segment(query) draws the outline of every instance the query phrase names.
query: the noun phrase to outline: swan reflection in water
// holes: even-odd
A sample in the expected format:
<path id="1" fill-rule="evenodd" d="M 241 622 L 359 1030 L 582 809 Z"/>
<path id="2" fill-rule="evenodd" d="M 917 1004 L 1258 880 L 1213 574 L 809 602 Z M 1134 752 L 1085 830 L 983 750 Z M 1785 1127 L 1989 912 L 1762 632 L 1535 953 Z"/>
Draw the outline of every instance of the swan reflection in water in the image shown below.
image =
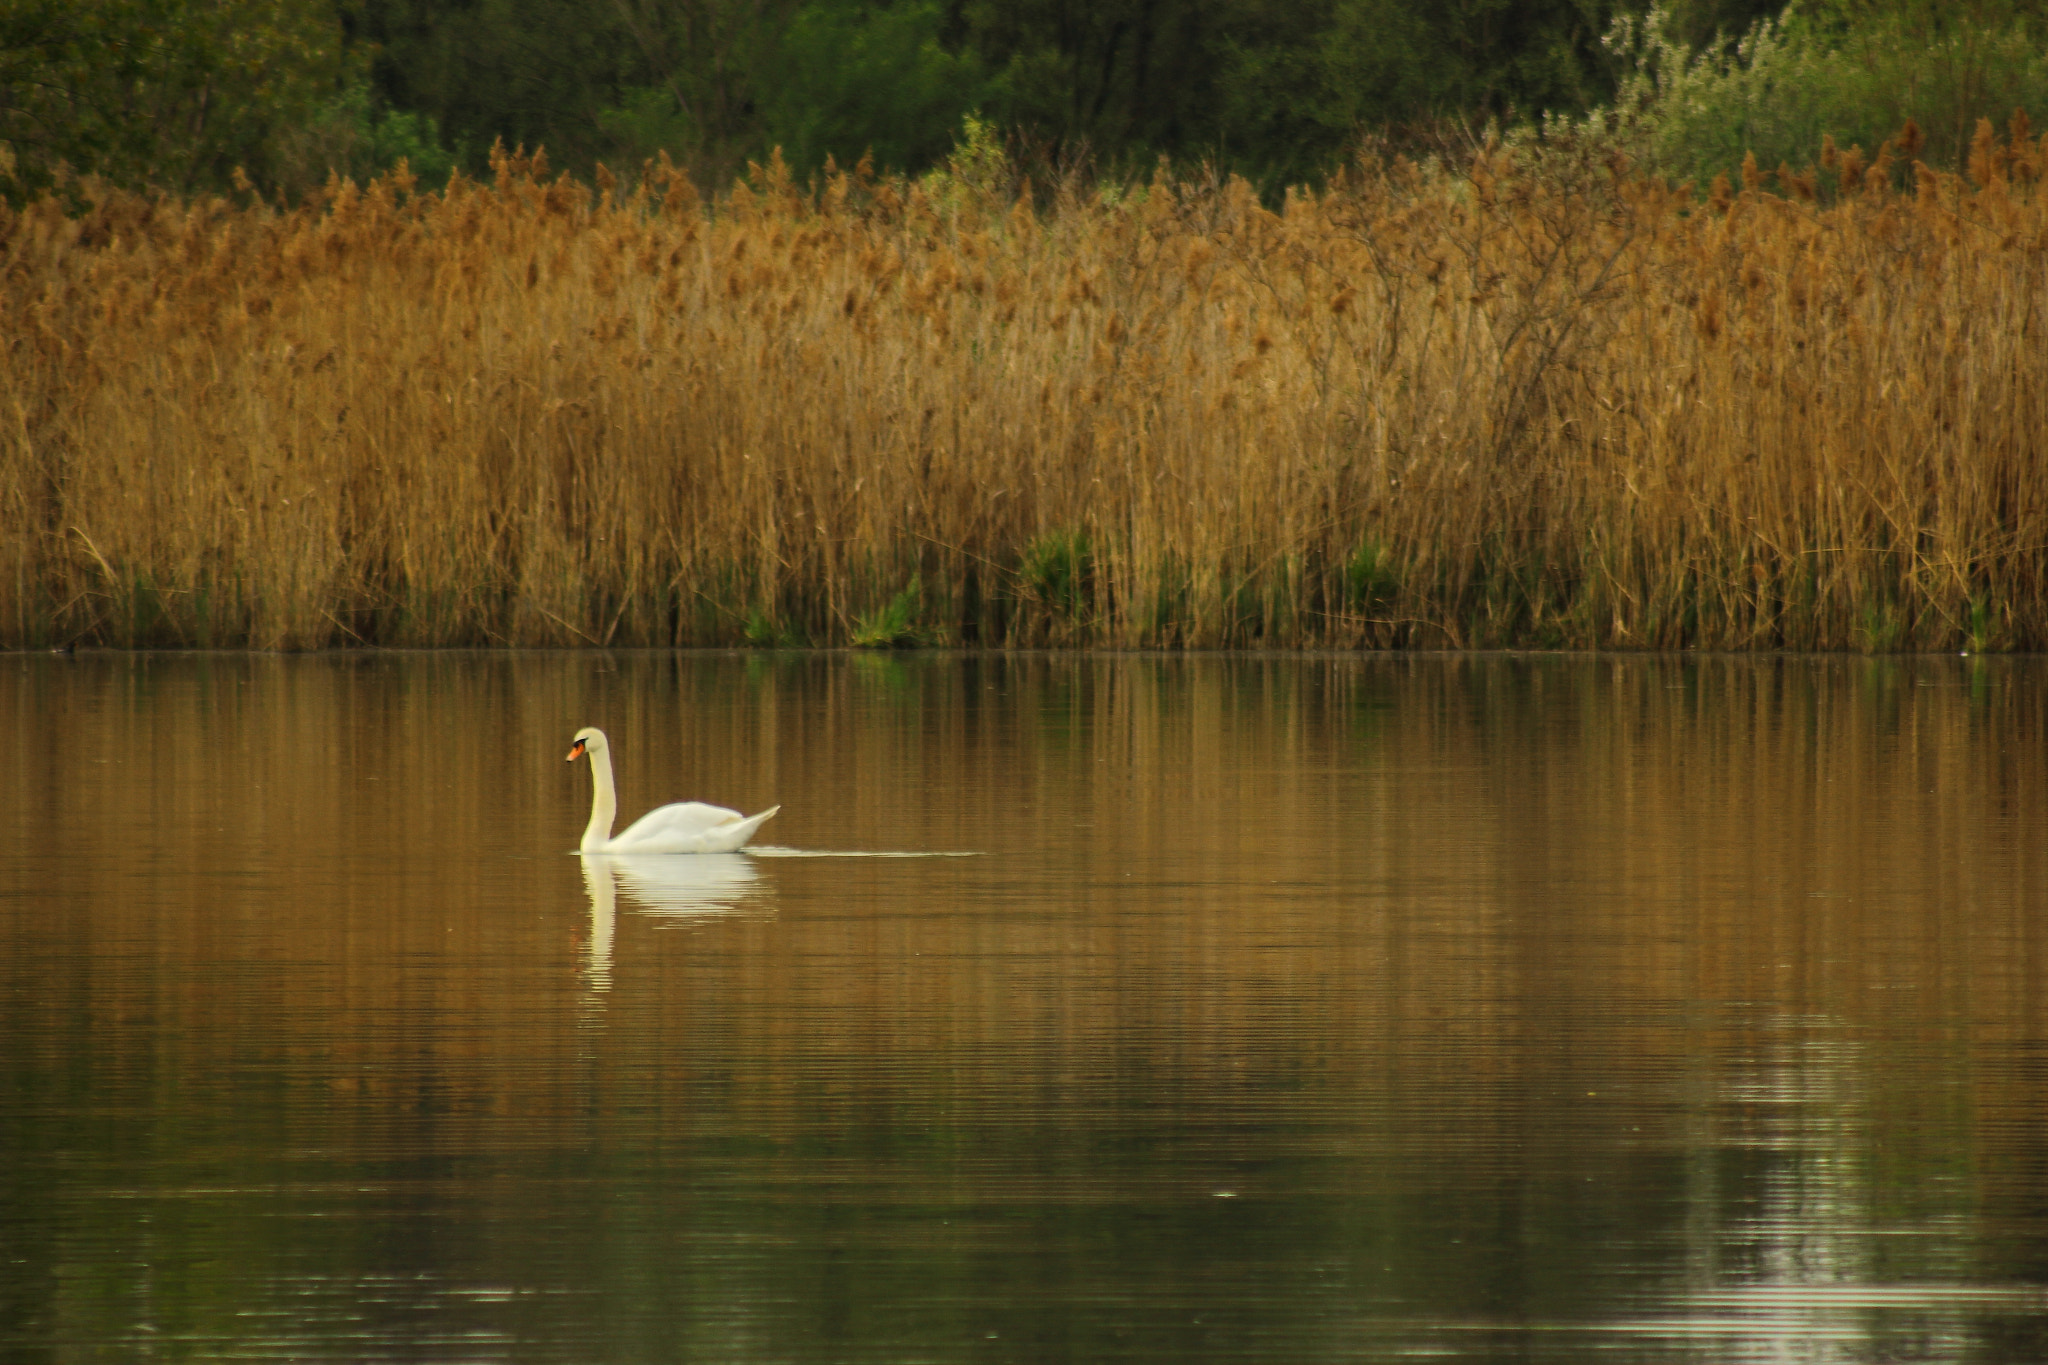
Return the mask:
<path id="1" fill-rule="evenodd" d="M 583 878 L 591 905 L 591 928 L 585 977 L 592 990 L 606 990 L 610 983 L 612 948 L 618 894 L 622 890 L 632 908 L 654 915 L 675 918 L 695 918 L 746 912 L 761 888 L 758 872 L 749 857 L 735 852 L 685 855 L 581 855 Z"/>

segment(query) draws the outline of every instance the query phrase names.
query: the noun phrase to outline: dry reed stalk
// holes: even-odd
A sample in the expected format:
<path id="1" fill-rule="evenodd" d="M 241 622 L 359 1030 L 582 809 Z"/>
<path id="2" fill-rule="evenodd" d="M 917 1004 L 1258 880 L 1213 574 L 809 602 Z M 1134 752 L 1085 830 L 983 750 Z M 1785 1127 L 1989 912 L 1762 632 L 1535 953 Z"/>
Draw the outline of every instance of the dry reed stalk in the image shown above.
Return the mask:
<path id="1" fill-rule="evenodd" d="M 1054 208 L 842 176 L 807 194 L 774 165 L 711 206 L 663 163 L 627 198 L 548 178 L 538 158 L 499 157 L 494 180 L 425 193 L 398 176 L 291 213 L 74 188 L 82 213 L 47 200 L 0 218 L 0 641 L 234 645 L 838 643 L 849 639 L 1125 645 L 2022 648 L 2048 643 L 2048 481 L 2043 475 L 2044 147 L 2024 126 L 1980 137 L 1970 180 L 1926 171 L 1901 192 L 1884 150 L 1823 203 L 1808 174 L 1717 186 L 1707 205 L 1585 151 L 1484 152 L 1459 175 L 1377 167 L 1269 212 L 1242 183 L 1156 182 L 1118 204 L 1067 192 Z"/>

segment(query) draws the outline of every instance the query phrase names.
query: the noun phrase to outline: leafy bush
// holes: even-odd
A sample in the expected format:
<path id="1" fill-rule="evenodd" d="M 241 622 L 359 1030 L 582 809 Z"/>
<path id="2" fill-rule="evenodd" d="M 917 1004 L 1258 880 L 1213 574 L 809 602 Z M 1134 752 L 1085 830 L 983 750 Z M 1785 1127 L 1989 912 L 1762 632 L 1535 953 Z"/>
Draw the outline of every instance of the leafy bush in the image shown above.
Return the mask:
<path id="1" fill-rule="evenodd" d="M 318 187 L 333 173 L 367 183 L 404 163 L 417 182 L 433 189 L 445 185 L 459 163 L 459 154 L 443 144 L 437 122 L 430 116 L 380 106 L 366 81 L 352 80 L 335 96 L 315 110 L 303 127 L 283 131 L 277 136 L 269 187 L 291 194 Z"/>
<path id="2" fill-rule="evenodd" d="M 1934 166 L 1957 167 L 1966 159 L 1980 118 L 2002 123 L 2017 108 L 2048 114 L 2048 55 L 2018 11 L 2004 6 L 1853 11 L 1841 3 L 1793 3 L 1779 19 L 1760 19 L 1730 48 L 1696 50 L 1674 36 L 1670 10 L 1659 4 L 1641 18 L 1620 18 L 1604 40 L 1626 71 L 1609 126 L 1663 174 L 1706 184 L 1717 174 L 1734 174 L 1748 153 L 1763 167 L 1810 165 L 1827 139 L 1873 151 L 1912 120 L 1926 136 L 1920 156 Z"/>

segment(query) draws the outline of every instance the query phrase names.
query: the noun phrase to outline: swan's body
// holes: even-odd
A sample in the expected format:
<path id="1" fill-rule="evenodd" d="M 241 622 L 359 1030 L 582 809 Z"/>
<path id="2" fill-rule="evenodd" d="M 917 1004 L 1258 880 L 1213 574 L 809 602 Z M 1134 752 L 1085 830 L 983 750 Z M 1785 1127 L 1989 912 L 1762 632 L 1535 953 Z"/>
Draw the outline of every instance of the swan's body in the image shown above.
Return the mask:
<path id="1" fill-rule="evenodd" d="M 593 796 L 590 819 L 579 846 L 583 854 L 630 854 L 721 853 L 742 849 L 763 823 L 779 811 L 779 806 L 749 817 L 731 809 L 699 802 L 682 802 L 656 807 L 614 838 L 610 830 L 616 815 L 616 793 L 606 737 L 600 729 L 588 728 L 578 731 L 566 759 L 570 761 L 587 755 L 591 762 Z"/>

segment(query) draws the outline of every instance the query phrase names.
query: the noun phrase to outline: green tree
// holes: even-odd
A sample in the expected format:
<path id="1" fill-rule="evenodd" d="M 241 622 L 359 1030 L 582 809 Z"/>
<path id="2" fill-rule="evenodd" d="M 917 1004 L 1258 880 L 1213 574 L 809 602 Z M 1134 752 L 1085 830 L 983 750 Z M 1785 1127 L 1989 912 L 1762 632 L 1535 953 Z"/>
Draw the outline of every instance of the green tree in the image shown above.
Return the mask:
<path id="1" fill-rule="evenodd" d="M 479 171 L 492 140 L 547 149 L 553 162 L 587 172 L 595 160 L 616 155 L 616 141 L 601 113 L 618 102 L 620 90 L 645 80 L 646 61 L 626 20 L 631 2 L 565 4 L 558 0 L 339 0 L 344 31 L 352 49 L 366 54 L 375 106 L 429 118 L 439 137 L 463 151 L 470 169 Z"/>
<path id="2" fill-rule="evenodd" d="M 942 40 L 943 13 L 935 2 L 917 0 L 883 7 L 838 3 L 805 5 L 793 19 L 771 64 L 772 77 L 760 100 L 761 142 L 781 147 L 790 165 L 800 174 L 816 169 L 828 155 L 849 166 L 870 152 L 879 165 L 915 171 L 945 160 L 965 115 L 985 104 L 992 92 L 986 67 L 974 50 L 950 50 Z"/>
<path id="3" fill-rule="evenodd" d="M 635 159 L 663 148 L 720 181 L 728 179 L 749 157 L 762 155 L 763 102 L 787 32 L 799 13 L 798 0 L 617 0 L 636 60 L 600 121 L 618 143 L 615 155 Z"/>
<path id="4" fill-rule="evenodd" d="M 657 7 L 645 0 L 627 0 L 644 83 L 626 86 L 599 118 L 618 143 L 616 155 L 631 162 L 665 149 L 721 181 L 778 147 L 799 176 L 817 170 L 829 155 L 849 165 L 870 151 L 881 165 L 915 170 L 944 159 L 961 118 L 987 95 L 987 79 L 975 54 L 951 50 L 940 40 L 944 14 L 933 0 L 874 5 L 855 0 L 819 0 L 792 6 L 781 0 L 721 0 Z"/>
<path id="5" fill-rule="evenodd" d="M 284 163 L 280 134 L 306 125 L 345 82 L 347 67 L 334 11 L 319 0 L 0 0 L 0 144 L 7 173 L 0 186 L 16 196 L 51 184 L 64 166 L 131 185 L 147 184 L 182 193 L 226 190 L 239 166 L 261 182 L 275 183 L 296 169 Z"/>
<path id="6" fill-rule="evenodd" d="M 1002 123 L 1027 128 L 1061 145 L 1084 146 L 1113 158 L 1145 159 L 1157 153 L 1181 154 L 1214 147 L 1217 58 L 1238 15 L 1230 3 L 1208 4 L 1195 0 L 973 0 L 957 11 L 951 26 L 956 44 L 977 52 L 995 74 L 990 110 Z"/>
<path id="7" fill-rule="evenodd" d="M 990 111 L 1005 123 L 1038 130 L 1055 142 L 1080 142 L 1112 157 L 1213 158 L 1270 186 L 1325 174 L 1365 129 L 1584 109 L 1613 92 L 1612 63 L 1599 42 L 1615 11 L 1616 0 L 1114 0 L 1085 5 L 1076 0 L 972 1 L 961 8 L 957 32 L 997 73 Z"/>
<path id="8" fill-rule="evenodd" d="M 962 117 L 986 97 L 987 79 L 977 54 L 944 41 L 946 17 L 937 0 L 627 0 L 569 5 L 549 0 L 344 0 L 350 38 L 371 51 L 375 93 L 388 108 L 419 112 L 474 159 L 495 139 L 547 148 L 553 163 L 586 173 L 600 160 L 622 169 L 664 150 L 712 184 L 723 183 L 778 145 L 799 174 L 816 169 L 828 154 L 850 163 L 871 148 L 882 165 L 915 170 L 943 158 Z"/>
<path id="9" fill-rule="evenodd" d="M 1588 107 L 1611 94 L 1610 64 L 1598 41 L 1612 17 L 1607 0 L 1547 0 L 1508 4 L 1500 0 L 1444 0 L 1436 5 L 1407 0 L 1333 0 L 1320 12 L 1271 0 L 1230 36 L 1219 76 L 1220 144 L 1233 162 L 1256 178 L 1298 180 L 1328 172 L 1361 131 L 1427 127 L 1446 120 L 1470 123 Z"/>

